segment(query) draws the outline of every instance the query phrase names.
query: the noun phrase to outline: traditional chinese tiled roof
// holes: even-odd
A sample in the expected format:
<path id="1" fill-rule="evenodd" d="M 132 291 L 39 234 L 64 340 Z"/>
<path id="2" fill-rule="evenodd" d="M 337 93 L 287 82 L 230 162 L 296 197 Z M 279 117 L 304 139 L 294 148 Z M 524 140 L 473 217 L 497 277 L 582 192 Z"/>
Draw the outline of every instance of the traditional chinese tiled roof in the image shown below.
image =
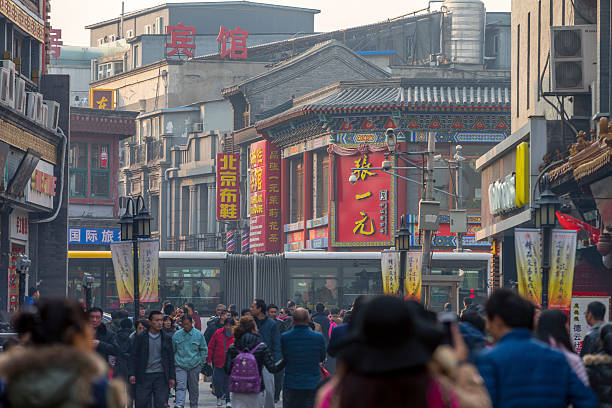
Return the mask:
<path id="1" fill-rule="evenodd" d="M 468 110 L 507 110 L 510 106 L 510 92 L 509 83 L 494 83 L 450 81 L 440 80 L 434 82 L 430 80 L 406 79 L 389 79 L 391 80 L 371 81 L 340 82 L 294 100 L 294 106 L 282 113 L 260 121 L 256 126 L 261 129 L 270 126 L 289 117 L 297 116 L 311 112 L 330 113 L 382 109 L 399 109 L 404 108 L 416 110 L 426 110 L 452 108 L 456 108 Z"/>

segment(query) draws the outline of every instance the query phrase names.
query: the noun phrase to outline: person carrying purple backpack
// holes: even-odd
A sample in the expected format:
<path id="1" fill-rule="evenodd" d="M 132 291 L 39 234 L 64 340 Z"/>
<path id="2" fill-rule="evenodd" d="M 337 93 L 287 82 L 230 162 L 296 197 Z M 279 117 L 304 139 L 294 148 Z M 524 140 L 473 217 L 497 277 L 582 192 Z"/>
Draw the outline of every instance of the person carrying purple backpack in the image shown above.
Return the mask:
<path id="1" fill-rule="evenodd" d="M 282 370 L 281 362 L 275 363 L 268 347 L 257 334 L 258 329 L 252 316 L 242 316 L 233 332 L 235 342 L 228 349 L 225 361 L 224 370 L 229 376 L 228 384 L 233 408 L 260 408 L 263 404 L 264 383 L 262 377 L 262 369 L 264 365 L 271 374 Z"/>

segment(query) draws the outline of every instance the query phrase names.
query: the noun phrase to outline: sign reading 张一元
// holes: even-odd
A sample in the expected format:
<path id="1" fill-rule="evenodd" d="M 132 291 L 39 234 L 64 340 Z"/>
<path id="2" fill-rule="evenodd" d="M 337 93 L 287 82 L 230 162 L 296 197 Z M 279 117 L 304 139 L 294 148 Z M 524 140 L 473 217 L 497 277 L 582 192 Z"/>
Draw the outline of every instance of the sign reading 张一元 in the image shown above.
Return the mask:
<path id="1" fill-rule="evenodd" d="M 336 168 L 336 195 L 335 200 L 332 204 L 331 229 L 331 245 L 339 247 L 354 246 L 376 246 L 380 247 L 393 245 L 392 240 L 395 227 L 395 182 L 390 175 L 379 170 L 369 170 L 373 168 L 380 168 L 385 158 L 384 150 L 363 151 L 356 149 L 348 149 L 336 146 L 331 148 L 335 152 Z M 352 173 L 357 179 L 353 184 L 348 181 Z"/>
<path id="2" fill-rule="evenodd" d="M 101 229 L 99 228 L 69 228 L 69 244 L 77 244 L 100 245 L 108 245 L 114 242 L 120 242 L 120 229 L 116 228 Z"/>

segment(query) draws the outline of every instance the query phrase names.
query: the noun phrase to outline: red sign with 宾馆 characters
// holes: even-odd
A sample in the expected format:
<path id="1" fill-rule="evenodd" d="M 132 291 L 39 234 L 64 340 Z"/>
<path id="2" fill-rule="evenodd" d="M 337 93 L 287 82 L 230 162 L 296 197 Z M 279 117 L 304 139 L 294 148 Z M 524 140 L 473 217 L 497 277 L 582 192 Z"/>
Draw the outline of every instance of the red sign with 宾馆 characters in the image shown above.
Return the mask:
<path id="1" fill-rule="evenodd" d="M 336 188 L 337 194 L 333 208 L 334 212 L 332 222 L 332 246 L 345 247 L 388 246 L 392 245 L 395 223 L 395 183 L 390 175 L 379 170 L 370 170 L 370 168 L 380 168 L 385 158 L 384 152 L 361 152 L 355 151 L 355 155 L 336 155 Z M 352 184 L 348 181 L 352 173 L 358 180 Z"/>
<path id="2" fill-rule="evenodd" d="M 217 203 L 216 207 L 217 220 L 222 221 L 229 221 L 238 220 L 240 216 L 240 188 L 239 177 L 240 173 L 239 166 L 239 154 L 230 154 L 218 153 L 216 157 L 217 170 L 216 174 L 217 196 Z"/>
<path id="3" fill-rule="evenodd" d="M 280 252 L 282 247 L 281 210 L 280 150 L 266 139 L 252 144 L 250 156 L 250 252 Z"/>

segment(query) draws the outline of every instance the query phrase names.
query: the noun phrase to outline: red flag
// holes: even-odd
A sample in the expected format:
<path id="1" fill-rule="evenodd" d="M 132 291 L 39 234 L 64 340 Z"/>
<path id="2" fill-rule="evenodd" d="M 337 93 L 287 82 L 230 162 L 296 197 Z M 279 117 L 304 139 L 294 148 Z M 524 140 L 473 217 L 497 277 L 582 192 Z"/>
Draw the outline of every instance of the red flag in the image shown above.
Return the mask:
<path id="1" fill-rule="evenodd" d="M 564 229 L 577 231 L 583 229 L 589 234 L 595 243 L 597 243 L 599 239 L 600 234 L 600 230 L 594 227 L 589 224 L 567 214 L 563 214 L 558 211 L 557 210 L 556 215 L 559 222 Z"/>

